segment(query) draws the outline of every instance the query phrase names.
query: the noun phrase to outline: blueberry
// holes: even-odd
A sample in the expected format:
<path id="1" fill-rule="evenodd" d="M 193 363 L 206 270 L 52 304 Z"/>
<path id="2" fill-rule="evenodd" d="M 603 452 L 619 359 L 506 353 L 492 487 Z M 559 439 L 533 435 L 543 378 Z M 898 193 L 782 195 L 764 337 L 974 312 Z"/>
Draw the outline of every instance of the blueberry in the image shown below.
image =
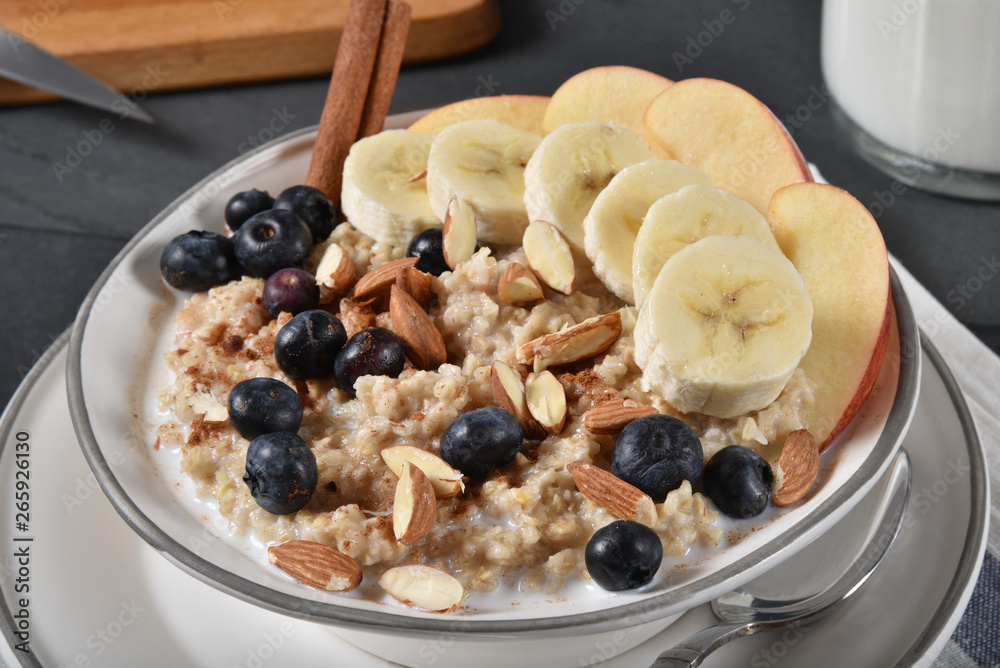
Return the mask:
<path id="1" fill-rule="evenodd" d="M 401 343 L 394 333 L 383 328 L 373 327 L 356 333 L 346 343 L 335 361 L 334 372 L 338 386 L 351 394 L 355 394 L 354 384 L 359 377 L 366 375 L 383 375 L 397 378 L 404 368 L 405 360 L 405 352 Z"/>
<path id="2" fill-rule="evenodd" d="M 230 229 L 234 232 L 253 215 L 272 208 L 275 200 L 265 191 L 252 189 L 248 191 L 239 192 L 230 199 L 225 208 L 224 218 Z"/>
<path id="3" fill-rule="evenodd" d="M 285 268 L 277 271 L 269 276 L 264 284 L 262 299 L 264 308 L 275 318 L 283 311 L 288 312 L 294 315 L 317 307 L 319 302 L 319 288 L 313 275 L 301 269 L 295 268 Z"/>
<path id="4" fill-rule="evenodd" d="M 286 189 L 280 193 L 274 201 L 274 208 L 290 210 L 297 214 L 308 226 L 316 243 L 326 239 L 332 231 L 335 213 L 335 208 L 331 200 L 322 192 L 309 186 L 297 185 Z"/>
<path id="5" fill-rule="evenodd" d="M 312 251 L 313 239 L 308 227 L 297 215 L 290 211 L 279 209 L 270 209 L 253 216 L 242 225 L 233 236 L 236 256 L 242 266 L 252 275 L 265 279 L 278 270 L 288 267 L 301 267 Z"/>
<path id="6" fill-rule="evenodd" d="M 702 488 L 704 492 L 726 516 L 745 519 L 753 517 L 763 512 L 769 504 L 773 487 L 774 479 L 773 473 L 767 461 L 754 451 L 744 446 L 732 445 L 720 450 L 713 455 L 705 466 L 702 478 Z"/>
<path id="7" fill-rule="evenodd" d="M 297 380 L 325 378 L 333 374 L 336 357 L 347 341 L 346 331 L 339 320 L 324 310 L 308 310 L 295 316 L 279 330 L 274 342 L 274 357 L 280 369 L 290 378 Z"/>
<path id="8" fill-rule="evenodd" d="M 234 244 L 229 238 L 215 233 L 202 231 L 193 231 L 174 237 L 164 249 L 160 261 L 160 272 L 166 282 L 174 288 L 190 291 L 203 291 L 215 286 L 224 284 L 241 276 L 242 270 L 234 250 Z"/>
<path id="9" fill-rule="evenodd" d="M 651 582 L 662 562 L 663 550 L 660 538 L 652 529 L 635 521 L 617 520 L 596 531 L 585 548 L 585 561 L 588 571 L 595 583 L 607 590 L 618 591 L 639 588 Z"/>
<path id="10" fill-rule="evenodd" d="M 248 447 L 246 462 L 246 472 L 243 479 L 257 503 L 266 511 L 280 515 L 294 513 L 306 505 L 314 493 L 318 480 L 317 462 L 314 454 L 304 440 L 288 430 L 261 435 L 253 440 Z"/>
<path id="11" fill-rule="evenodd" d="M 679 487 L 685 479 L 695 484 L 701 471 L 703 460 L 703 452 L 700 441 L 692 429 L 681 420 L 667 415 L 657 414 L 636 419 L 627 425 L 618 436 L 612 456 L 612 469 L 616 476 L 637 487 L 658 502 L 662 502 L 670 491 Z"/>
<path id="12" fill-rule="evenodd" d="M 252 440 L 263 434 L 281 431 L 296 432 L 301 425 L 303 413 L 301 402 L 295 390 L 279 380 L 261 377 L 242 381 L 234 386 L 230 392 L 228 402 L 228 410 L 231 423 L 240 435 L 248 440 Z"/>
<path id="13" fill-rule="evenodd" d="M 443 228 L 435 227 L 424 230 L 413 237 L 408 247 L 407 257 L 418 257 L 416 268 L 424 272 L 439 276 L 443 273 L 451 270 L 444 257 L 443 250 Z"/>
<path id="14" fill-rule="evenodd" d="M 485 407 L 462 414 L 445 429 L 440 442 L 441 455 L 444 460 L 467 476 L 475 478 L 484 476 L 510 462 L 520 450 L 523 438 L 521 425 L 513 415 L 498 407 Z"/>

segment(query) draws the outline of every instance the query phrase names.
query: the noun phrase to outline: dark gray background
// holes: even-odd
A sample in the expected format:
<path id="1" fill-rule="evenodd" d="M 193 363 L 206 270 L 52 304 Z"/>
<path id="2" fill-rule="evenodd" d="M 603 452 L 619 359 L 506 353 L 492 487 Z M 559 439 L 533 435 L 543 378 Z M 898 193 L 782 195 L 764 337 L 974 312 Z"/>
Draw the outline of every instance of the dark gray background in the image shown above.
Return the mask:
<path id="1" fill-rule="evenodd" d="M 280 126 L 279 134 L 317 123 L 328 81 L 314 79 L 175 93 L 152 94 L 141 104 L 159 120 L 154 127 L 119 120 L 116 116 L 65 103 L 0 109 L 0 342 L 0 405 L 5 404 L 28 368 L 72 321 L 79 305 L 97 276 L 133 233 L 191 185 Z M 727 80 L 752 92 L 782 118 L 795 113 L 823 83 L 819 58 L 820 2 L 765 2 L 761 0 L 663 1 L 536 0 L 531 2 L 502 1 L 504 25 L 498 37 L 488 48 L 454 61 L 404 69 L 393 100 L 394 111 L 433 105 L 490 92 L 548 94 L 573 73 L 597 65 L 624 64 L 650 69 L 672 79 L 706 76 Z M 908 188 L 877 218 L 890 250 L 965 323 L 995 350 L 1000 349 L 1000 282 L 987 281 L 960 306 L 955 291 L 972 280 L 1000 246 L 1000 206 L 947 199 Z M 834 126 L 826 103 L 792 132 L 807 158 L 818 165 L 825 177 L 871 206 L 894 182 L 854 156 Z M 680 73 L 672 56 L 728 8 L 737 17 Z M 53 162 L 66 163 L 68 150 L 91 137 L 94 148 L 71 172 L 57 174 Z"/>

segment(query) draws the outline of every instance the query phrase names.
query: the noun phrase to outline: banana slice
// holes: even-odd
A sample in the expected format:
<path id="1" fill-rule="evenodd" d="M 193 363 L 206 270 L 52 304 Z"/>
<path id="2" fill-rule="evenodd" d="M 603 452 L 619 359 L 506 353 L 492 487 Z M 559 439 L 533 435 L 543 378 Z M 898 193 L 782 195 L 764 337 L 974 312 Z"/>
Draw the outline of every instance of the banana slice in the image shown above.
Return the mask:
<path id="1" fill-rule="evenodd" d="M 494 120 L 470 120 L 446 127 L 434 138 L 427 163 L 427 188 L 432 209 L 442 220 L 453 197 L 467 202 L 475 212 L 479 240 L 486 243 L 499 244 L 520 244 L 528 219 L 524 203 L 524 169 L 541 140 L 540 136 Z"/>
<path id="2" fill-rule="evenodd" d="M 595 200 L 583 223 L 585 253 L 593 265 L 593 270 L 608 289 L 626 302 L 635 304 L 632 282 L 632 265 L 633 249 L 638 231 L 650 206 L 663 196 L 692 184 L 715 187 L 709 176 L 697 169 L 671 160 L 654 159 L 628 166 L 617 174 Z"/>
<path id="3" fill-rule="evenodd" d="M 425 179 L 419 177 L 426 169 L 433 135 L 401 130 L 387 130 L 357 141 L 352 147 L 344 164 L 341 200 L 342 211 L 353 226 L 377 241 L 405 247 L 412 237 L 425 229 L 441 225 L 441 218 L 435 215 L 431 207 Z"/>
<path id="4" fill-rule="evenodd" d="M 747 236 L 754 238 L 776 251 L 780 251 L 766 219 L 750 204 L 725 191 L 698 185 L 690 185 L 660 199 L 649 208 L 637 235 L 632 258 L 632 282 L 636 306 L 641 306 L 666 260 L 684 247 L 703 238 L 716 235 Z"/>
<path id="5" fill-rule="evenodd" d="M 525 171 L 525 204 L 530 222 L 545 220 L 559 229 L 571 247 L 577 267 L 590 264 L 584 249 L 583 221 L 597 196 L 618 172 L 628 165 L 656 158 L 655 154 L 634 131 L 613 124 L 589 121 L 560 125 L 545 137 L 527 164 Z"/>
<path id="6" fill-rule="evenodd" d="M 810 345 L 813 307 L 803 280 L 787 257 L 750 237 L 711 236 L 691 244 L 673 255 L 663 266 L 638 317 L 634 333 L 636 362 L 643 370 L 642 385 L 660 396 L 682 412 L 698 412 L 722 418 L 731 418 L 762 409 L 777 398 Z"/>

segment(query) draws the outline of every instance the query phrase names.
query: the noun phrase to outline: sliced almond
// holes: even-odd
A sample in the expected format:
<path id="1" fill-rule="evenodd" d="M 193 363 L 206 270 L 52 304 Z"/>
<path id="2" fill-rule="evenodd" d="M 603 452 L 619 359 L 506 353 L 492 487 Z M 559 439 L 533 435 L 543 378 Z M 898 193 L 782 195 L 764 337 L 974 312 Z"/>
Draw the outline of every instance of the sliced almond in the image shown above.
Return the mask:
<path id="1" fill-rule="evenodd" d="M 449 498 L 457 495 L 465 489 L 462 480 L 462 474 L 438 456 L 418 447 L 407 445 L 399 445 L 383 449 L 380 454 L 384 462 L 397 477 L 401 477 L 404 463 L 411 463 L 422 471 L 430 482 L 438 498 Z"/>
<path id="2" fill-rule="evenodd" d="M 336 316 L 341 322 L 345 328 L 346 333 L 349 338 L 358 332 L 376 325 L 376 314 L 374 308 L 369 303 L 362 303 L 346 298 L 341 300 L 339 310 Z"/>
<path id="3" fill-rule="evenodd" d="M 575 268 L 571 248 L 559 230 L 546 221 L 537 220 L 530 223 L 525 230 L 523 237 L 523 248 L 532 269 L 536 272 L 543 282 L 553 290 L 564 295 L 572 294 L 575 287 Z"/>
<path id="4" fill-rule="evenodd" d="M 632 485 L 618 478 L 613 474 L 594 465 L 579 461 L 569 462 L 566 468 L 572 476 L 580 492 L 587 498 L 622 519 L 636 521 L 651 527 L 656 523 L 657 517 L 655 505 L 651 497 Z"/>
<path id="5" fill-rule="evenodd" d="M 268 548 L 268 558 L 271 563 L 306 585 L 319 589 L 330 591 L 348 591 L 357 587 L 362 582 L 362 570 L 355 560 L 332 547 L 311 541 L 295 540 Z"/>
<path id="6" fill-rule="evenodd" d="M 591 318 L 562 331 L 537 338 L 519 347 L 516 354 L 519 362 L 534 365 L 534 371 L 540 371 L 551 366 L 565 365 L 595 356 L 607 350 L 620 336 L 622 329 L 621 315 L 618 311 Z"/>
<path id="7" fill-rule="evenodd" d="M 543 438 L 547 432 L 532 416 L 527 404 L 524 384 L 519 373 L 502 361 L 494 360 L 491 369 L 491 381 L 495 396 L 499 407 L 514 415 L 522 427 L 525 437 L 530 438 Z"/>
<path id="8" fill-rule="evenodd" d="M 453 198 L 449 203 L 444 221 L 442 245 L 444 257 L 449 267 L 454 270 L 458 264 L 467 260 L 475 253 L 478 237 L 475 214 L 470 204 L 462 199 Z"/>
<path id="9" fill-rule="evenodd" d="M 401 270 L 398 276 L 396 283 L 400 288 L 412 296 L 422 308 L 426 309 L 429 305 L 433 296 L 431 275 L 420 270 L 415 267 L 408 267 Z"/>
<path id="10" fill-rule="evenodd" d="M 404 462 L 395 492 L 392 518 L 395 538 L 402 544 L 411 545 L 423 539 L 433 526 L 436 514 L 436 501 L 434 489 L 428 478 L 417 466 L 410 462 Z"/>
<path id="11" fill-rule="evenodd" d="M 638 418 L 659 413 L 655 407 L 624 397 L 616 397 L 589 410 L 584 417 L 584 425 L 587 430 L 596 435 L 616 435 L 630 422 Z"/>
<path id="12" fill-rule="evenodd" d="M 497 288 L 500 301 L 505 304 L 518 306 L 534 302 L 543 298 L 544 294 L 542 287 L 534 273 L 522 264 L 512 261 L 506 268 L 500 277 Z"/>
<path id="13" fill-rule="evenodd" d="M 331 243 L 325 250 L 315 272 L 317 284 L 320 290 L 320 304 L 327 304 L 346 295 L 355 283 L 357 276 L 354 264 L 342 247 L 335 243 Z"/>
<path id="14" fill-rule="evenodd" d="M 426 178 L 427 174 L 427 170 L 425 169 L 408 179 L 409 184 Z"/>
<path id="15" fill-rule="evenodd" d="M 777 507 L 788 507 L 801 501 L 811 490 L 818 476 L 820 459 L 820 451 L 817 441 L 808 430 L 800 429 L 790 433 L 782 447 L 782 451 L 777 465 L 782 472 L 778 477 L 782 482 L 772 495 L 771 504 Z"/>
<path id="16" fill-rule="evenodd" d="M 444 612 L 456 608 L 461 602 L 464 596 L 464 590 L 460 582 L 452 576 L 438 569 L 426 565 L 413 564 L 394 567 L 386 571 L 379 579 L 379 585 L 393 597 L 405 605 L 428 611 Z"/>
<path id="17" fill-rule="evenodd" d="M 407 257 L 388 262 L 372 269 L 357 280 L 350 293 L 351 298 L 360 302 L 375 302 L 380 305 L 388 300 L 391 286 L 396 283 L 400 273 L 403 269 L 414 266 L 419 258 L 415 257 Z"/>
<path id="18" fill-rule="evenodd" d="M 390 305 L 389 312 L 394 333 L 399 337 L 411 362 L 420 369 L 434 370 L 447 361 L 447 353 L 443 337 L 429 316 L 413 297 L 396 285 L 391 285 L 390 290 Z"/>
<path id="19" fill-rule="evenodd" d="M 530 374 L 525 383 L 525 394 L 527 406 L 532 417 L 548 432 L 554 434 L 560 433 L 565 425 L 568 413 L 566 397 L 564 387 L 550 371 L 546 370 L 541 372 Z"/>

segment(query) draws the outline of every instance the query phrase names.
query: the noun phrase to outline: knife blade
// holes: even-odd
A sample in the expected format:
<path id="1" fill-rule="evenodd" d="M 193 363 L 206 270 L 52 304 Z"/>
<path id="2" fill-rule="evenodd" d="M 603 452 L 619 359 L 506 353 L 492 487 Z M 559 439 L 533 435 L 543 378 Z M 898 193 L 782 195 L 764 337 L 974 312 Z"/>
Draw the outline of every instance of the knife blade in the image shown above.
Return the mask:
<path id="1" fill-rule="evenodd" d="M 0 27 L 0 76 L 28 86 L 40 89 L 79 103 L 115 113 L 121 118 L 129 117 L 148 123 L 155 122 L 152 116 L 142 109 L 137 104 L 107 85 L 66 61 L 28 42 L 19 36 Z"/>

